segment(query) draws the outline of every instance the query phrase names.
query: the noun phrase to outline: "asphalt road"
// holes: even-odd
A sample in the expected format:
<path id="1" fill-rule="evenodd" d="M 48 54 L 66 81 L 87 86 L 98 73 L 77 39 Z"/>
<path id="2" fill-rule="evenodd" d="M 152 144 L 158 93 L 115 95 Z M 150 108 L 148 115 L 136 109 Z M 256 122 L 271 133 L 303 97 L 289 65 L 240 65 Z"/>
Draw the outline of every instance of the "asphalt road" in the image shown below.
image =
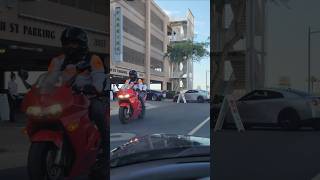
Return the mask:
<path id="1" fill-rule="evenodd" d="M 210 137 L 209 124 L 209 120 L 200 127 L 196 129 L 195 128 L 209 116 L 209 103 L 201 104 L 178 104 L 166 101 L 167 102 L 148 102 L 147 106 L 149 106 L 146 115 L 145 119 L 134 121 L 126 125 L 121 124 L 118 118 L 117 114 L 113 114 L 111 122 L 111 133 L 131 133 L 138 136 L 155 133 L 162 133 L 187 134 L 194 130 L 194 136 Z M 0 180 L 15 179 L 22 179 L 20 180 L 28 179 L 27 176 L 26 164 L 29 145 L 27 137 L 21 133 L 21 129 L 24 123 L 18 123 L 15 125 L 0 124 Z M 110 146 L 114 147 L 127 141 L 113 141 Z M 77 178 L 80 179 L 87 179 L 85 178 Z"/>
<path id="2" fill-rule="evenodd" d="M 182 103 L 178 104 L 171 101 L 162 101 L 160 102 L 148 101 L 146 115 L 144 119 L 138 119 L 131 122 L 127 124 L 121 124 L 117 114 L 111 115 L 111 123 L 110 132 L 111 130 L 110 147 L 111 149 L 116 147 L 121 144 L 126 142 L 129 136 L 123 136 L 123 140 L 119 139 L 118 133 L 127 133 L 133 136 L 141 136 L 148 135 L 156 133 L 166 133 L 175 134 L 186 135 L 191 132 L 193 136 L 207 137 L 208 139 L 210 136 L 210 123 L 208 119 L 202 126 L 198 126 L 207 119 L 210 115 L 210 107 L 209 103 L 192 103 L 184 104 Z"/>
<path id="3" fill-rule="evenodd" d="M 214 142 L 213 165 L 213 178 L 217 180 L 221 179 L 226 180 L 244 179 L 249 180 L 311 180 L 320 173 L 320 168 L 319 164 L 320 160 L 320 144 L 319 146 L 320 132 L 306 129 L 298 131 L 284 131 L 276 129 L 257 129 L 240 133 L 234 130 L 224 130 L 221 132 L 215 132 L 213 138 Z"/>

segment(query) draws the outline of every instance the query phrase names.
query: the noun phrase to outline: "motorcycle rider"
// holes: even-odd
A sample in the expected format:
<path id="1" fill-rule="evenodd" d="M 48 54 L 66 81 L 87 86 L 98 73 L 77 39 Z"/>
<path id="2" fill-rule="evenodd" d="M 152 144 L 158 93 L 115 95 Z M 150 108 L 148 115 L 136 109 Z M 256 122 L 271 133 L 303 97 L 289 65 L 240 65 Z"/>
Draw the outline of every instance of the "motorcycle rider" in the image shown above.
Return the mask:
<path id="1" fill-rule="evenodd" d="M 60 38 L 62 45 L 63 54 L 52 59 L 48 68 L 48 73 L 62 72 L 63 81 L 67 81 L 71 78 L 77 75 L 74 82 L 75 88 L 77 90 L 81 89 L 85 92 L 91 92 L 97 95 L 90 99 L 89 114 L 90 119 L 96 124 L 101 135 L 102 154 L 100 154 L 97 161 L 102 163 L 102 168 L 106 169 L 107 163 L 107 130 L 105 122 L 105 114 L 107 106 L 108 100 L 103 100 L 104 91 L 104 87 L 106 80 L 105 67 L 101 59 L 96 55 L 89 53 L 88 42 L 88 38 L 86 32 L 79 28 L 69 27 L 64 30 Z M 89 66 L 85 70 L 78 67 Z"/>
<path id="2" fill-rule="evenodd" d="M 139 95 L 138 97 L 142 105 L 142 111 L 144 114 L 145 110 L 145 104 L 143 98 L 145 95 L 144 90 L 145 92 L 145 86 L 140 78 L 138 78 L 137 71 L 133 70 L 130 70 L 129 73 L 129 79 L 125 81 L 125 84 L 129 85 L 131 88 L 137 91 Z"/>

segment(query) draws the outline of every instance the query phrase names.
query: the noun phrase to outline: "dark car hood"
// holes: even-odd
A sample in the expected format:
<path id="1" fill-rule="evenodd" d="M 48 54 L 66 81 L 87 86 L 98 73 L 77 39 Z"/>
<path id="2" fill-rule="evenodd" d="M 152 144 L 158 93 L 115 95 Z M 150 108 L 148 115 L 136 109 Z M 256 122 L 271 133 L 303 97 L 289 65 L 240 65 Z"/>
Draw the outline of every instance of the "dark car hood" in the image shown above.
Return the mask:
<path id="1" fill-rule="evenodd" d="M 153 135 L 149 135 L 141 137 L 137 137 L 132 139 L 126 143 L 112 150 L 111 151 L 110 158 L 113 159 L 119 157 L 137 153 L 150 151 L 159 149 L 163 149 L 191 147 L 209 147 L 210 145 L 210 139 L 208 138 L 199 137 L 182 135 L 170 134 L 151 134 Z"/>

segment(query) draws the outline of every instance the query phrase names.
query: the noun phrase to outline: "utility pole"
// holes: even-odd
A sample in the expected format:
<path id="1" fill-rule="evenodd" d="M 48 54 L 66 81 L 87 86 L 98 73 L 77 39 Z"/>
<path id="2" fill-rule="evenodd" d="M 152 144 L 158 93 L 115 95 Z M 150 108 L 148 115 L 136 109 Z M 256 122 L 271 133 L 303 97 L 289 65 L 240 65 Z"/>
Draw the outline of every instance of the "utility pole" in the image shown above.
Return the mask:
<path id="1" fill-rule="evenodd" d="M 246 6 L 247 12 L 246 21 L 247 25 L 246 40 L 247 47 L 246 56 L 246 89 L 248 92 L 256 88 L 254 68 L 255 62 L 255 54 L 256 52 L 254 44 L 255 33 L 255 8 L 256 0 L 247 0 L 247 8 Z"/>
<path id="2" fill-rule="evenodd" d="M 307 74 L 308 78 L 308 92 L 310 95 L 311 91 L 311 35 L 313 34 L 320 33 L 319 29 L 318 31 L 312 31 L 310 25 L 308 28 L 308 67 L 307 72 L 308 76 Z"/>

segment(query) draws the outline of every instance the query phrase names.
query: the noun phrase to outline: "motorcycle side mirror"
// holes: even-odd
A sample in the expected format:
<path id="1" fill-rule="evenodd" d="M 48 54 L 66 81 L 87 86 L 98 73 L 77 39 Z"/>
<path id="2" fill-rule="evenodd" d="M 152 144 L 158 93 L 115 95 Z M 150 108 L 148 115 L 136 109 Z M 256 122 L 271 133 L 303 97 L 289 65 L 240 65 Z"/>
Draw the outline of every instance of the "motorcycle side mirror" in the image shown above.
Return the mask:
<path id="1" fill-rule="evenodd" d="M 24 70 L 25 69 L 21 69 L 18 71 L 18 75 L 23 81 L 24 79 L 24 81 L 28 79 L 29 75 L 28 71 Z"/>

